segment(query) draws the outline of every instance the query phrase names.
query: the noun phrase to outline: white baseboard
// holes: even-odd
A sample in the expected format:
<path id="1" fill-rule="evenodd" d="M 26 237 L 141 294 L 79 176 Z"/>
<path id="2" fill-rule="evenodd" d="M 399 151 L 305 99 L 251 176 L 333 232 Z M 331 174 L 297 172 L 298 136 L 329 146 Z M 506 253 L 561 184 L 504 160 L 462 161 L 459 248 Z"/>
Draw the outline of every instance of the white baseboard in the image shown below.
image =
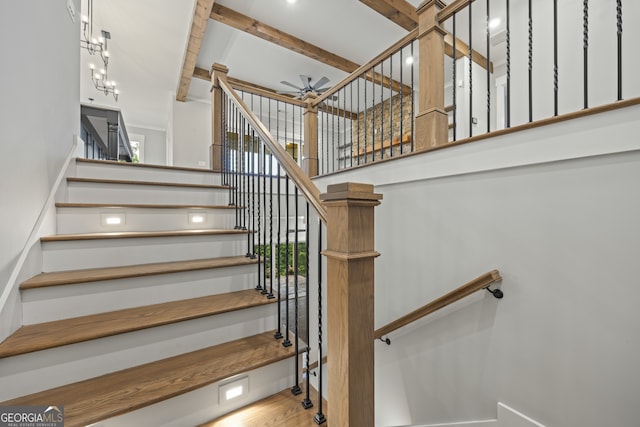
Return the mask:
<path id="1" fill-rule="evenodd" d="M 496 427 L 546 427 L 542 424 L 514 409 L 501 402 L 498 402 L 498 423 Z"/>
<path id="2" fill-rule="evenodd" d="M 445 423 L 431 424 L 422 424 L 411 426 L 403 426 L 406 427 L 491 427 L 547 427 L 518 411 L 501 402 L 498 402 L 497 407 L 497 419 L 470 421 Z"/>

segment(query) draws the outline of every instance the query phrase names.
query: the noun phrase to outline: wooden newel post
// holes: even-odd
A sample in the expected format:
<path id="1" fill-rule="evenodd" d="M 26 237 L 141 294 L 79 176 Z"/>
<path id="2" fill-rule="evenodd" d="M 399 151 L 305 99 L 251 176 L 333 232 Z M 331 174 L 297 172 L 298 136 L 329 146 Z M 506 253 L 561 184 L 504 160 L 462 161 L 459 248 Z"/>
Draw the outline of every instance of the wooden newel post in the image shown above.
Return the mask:
<path id="1" fill-rule="evenodd" d="M 419 89 L 418 112 L 415 119 L 416 127 L 416 151 L 418 151 L 448 143 L 448 116 L 445 110 L 444 99 L 444 77 L 445 37 L 446 31 L 441 27 L 437 16 L 439 11 L 447 5 L 440 0 L 427 0 L 416 9 L 419 19 L 418 23 L 419 53 L 420 62 L 419 67 Z"/>
<path id="2" fill-rule="evenodd" d="M 214 63 L 211 68 L 210 73 L 212 86 L 211 91 L 212 131 L 212 143 L 210 149 L 211 169 L 215 172 L 222 172 L 222 154 L 223 132 L 224 133 L 222 116 L 223 102 L 222 90 L 218 83 L 218 79 L 226 79 L 228 72 L 228 68 L 220 64 Z"/>
<path id="3" fill-rule="evenodd" d="M 316 93 L 308 92 L 303 99 L 308 104 L 304 113 L 304 135 L 303 158 L 302 168 L 309 177 L 318 176 L 318 109 L 311 104 L 317 97 Z"/>
<path id="4" fill-rule="evenodd" d="M 344 183 L 329 186 L 321 198 L 327 209 L 327 249 L 322 253 L 327 257 L 328 361 L 328 384 L 331 407 L 331 426 L 370 427 L 375 425 L 374 418 L 374 260 L 379 254 L 374 251 L 374 207 L 380 204 L 382 195 L 373 193 L 373 186 L 368 184 Z"/>

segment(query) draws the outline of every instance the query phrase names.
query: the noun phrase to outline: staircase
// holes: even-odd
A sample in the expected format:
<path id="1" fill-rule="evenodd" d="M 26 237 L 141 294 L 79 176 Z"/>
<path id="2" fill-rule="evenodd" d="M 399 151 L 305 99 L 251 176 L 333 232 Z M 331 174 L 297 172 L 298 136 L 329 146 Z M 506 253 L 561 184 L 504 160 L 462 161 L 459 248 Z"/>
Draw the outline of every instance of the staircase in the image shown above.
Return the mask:
<path id="1" fill-rule="evenodd" d="M 57 234 L 41 238 L 43 273 L 21 283 L 23 326 L 0 344 L 0 405 L 64 405 L 66 427 L 94 424 L 101 426 L 155 425 L 188 426 L 207 422 L 249 403 L 275 394 L 293 384 L 293 350 L 272 337 L 277 326 L 276 303 L 254 290 L 257 278 L 257 260 L 246 257 L 249 231 L 234 229 L 235 209 L 228 207 L 228 188 L 220 185 L 220 175 L 204 170 L 128 164 L 77 159 L 75 176 L 67 179 L 66 201 L 57 204 Z M 225 403 L 218 399 L 218 386 L 236 375 L 249 377 L 249 394 Z"/>

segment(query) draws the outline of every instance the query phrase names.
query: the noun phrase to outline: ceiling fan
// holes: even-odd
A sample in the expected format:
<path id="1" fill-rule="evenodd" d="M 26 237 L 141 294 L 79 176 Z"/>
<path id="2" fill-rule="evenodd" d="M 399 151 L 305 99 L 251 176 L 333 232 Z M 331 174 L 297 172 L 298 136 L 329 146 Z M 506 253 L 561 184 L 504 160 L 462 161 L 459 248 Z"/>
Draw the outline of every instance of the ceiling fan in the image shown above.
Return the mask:
<path id="1" fill-rule="evenodd" d="M 302 87 L 298 86 L 286 81 L 282 81 L 279 83 L 293 88 L 297 90 L 293 91 L 281 92 L 278 93 L 285 94 L 297 94 L 296 99 L 301 99 L 308 93 L 321 94 L 329 89 L 329 87 L 322 87 L 330 81 L 327 77 L 323 77 L 318 80 L 315 84 L 311 84 L 312 78 L 304 75 L 299 75 L 302 82 Z"/>

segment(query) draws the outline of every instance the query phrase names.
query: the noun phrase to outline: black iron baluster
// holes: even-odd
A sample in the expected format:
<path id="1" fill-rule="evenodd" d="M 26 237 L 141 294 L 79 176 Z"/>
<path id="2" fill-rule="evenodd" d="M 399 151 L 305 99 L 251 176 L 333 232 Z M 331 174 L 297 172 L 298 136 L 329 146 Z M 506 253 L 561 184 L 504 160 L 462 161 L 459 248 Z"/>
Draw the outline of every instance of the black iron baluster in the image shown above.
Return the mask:
<path id="1" fill-rule="evenodd" d="M 452 60 L 453 64 L 452 69 L 452 98 L 453 104 L 452 102 L 453 110 L 452 108 L 453 130 L 453 141 L 456 141 L 457 137 L 456 135 L 457 129 L 456 112 L 457 114 L 457 97 L 456 93 L 457 87 L 457 48 L 456 25 L 456 16 L 455 12 L 452 17 L 453 44 L 453 55 Z"/>
<path id="2" fill-rule="evenodd" d="M 532 0 L 529 0 L 528 3 L 528 82 L 529 122 L 533 122 L 533 73 L 532 75 L 533 67 L 533 32 L 532 9 Z"/>
<path id="3" fill-rule="evenodd" d="M 240 134 L 238 128 L 238 112 L 236 107 L 232 104 L 233 118 L 233 133 L 235 137 L 234 150 L 234 156 L 233 160 L 234 166 L 234 170 L 232 179 L 234 184 L 233 189 L 234 194 L 233 203 L 236 207 L 235 211 L 236 215 L 236 224 L 234 229 L 241 229 L 241 215 L 239 203 L 239 170 L 240 172 L 239 163 L 239 157 L 238 155 L 240 147 Z"/>
<path id="4" fill-rule="evenodd" d="M 273 155 L 271 151 L 269 151 L 269 218 L 270 216 L 269 225 L 269 279 L 270 283 L 269 290 L 268 299 L 274 299 L 275 297 L 273 290 L 274 266 L 274 262 L 273 229 Z M 278 323 L 280 323 L 279 320 L 279 315 L 278 318 Z"/>
<path id="5" fill-rule="evenodd" d="M 366 120 L 366 112 L 364 112 L 364 118 L 361 118 L 362 113 L 360 113 L 360 92 L 361 94 L 360 87 L 360 78 L 358 78 L 357 83 L 357 94 L 358 98 L 357 107 L 358 116 L 357 127 L 358 132 L 357 137 L 357 165 L 361 164 L 360 163 L 360 147 L 361 139 L 360 141 L 361 128 L 361 124 L 362 120 Z"/>
<path id="6" fill-rule="evenodd" d="M 380 107 L 380 133 L 379 131 L 380 137 L 380 159 L 384 159 L 384 97 L 384 75 L 383 60 L 380 64 Z"/>
<path id="7" fill-rule="evenodd" d="M 469 72 L 469 137 L 473 136 L 473 71 L 473 62 L 472 27 L 472 2 L 470 2 L 468 6 L 468 15 L 469 46 L 469 64 L 468 68 Z"/>
<path id="8" fill-rule="evenodd" d="M 325 148 L 326 146 L 325 155 L 325 167 L 326 173 L 329 173 L 329 112 L 328 114 L 329 108 L 327 103 L 325 107 L 326 109 L 325 115 L 326 121 L 326 139 Z"/>
<path id="9" fill-rule="evenodd" d="M 375 135 L 376 131 L 375 112 L 375 69 L 372 65 L 371 71 L 372 91 L 372 95 L 371 116 L 372 120 L 371 133 L 372 138 L 371 141 L 371 161 L 374 162 L 375 160 Z M 366 152 L 365 155 L 366 157 Z"/>
<path id="10" fill-rule="evenodd" d="M 588 109 L 588 31 L 589 21 L 588 14 L 589 0 L 583 0 L 583 70 L 584 78 L 583 76 L 584 104 L 584 109 Z"/>
<path id="11" fill-rule="evenodd" d="M 369 116 L 368 112 L 367 97 L 367 91 L 368 81 L 365 75 L 364 88 L 364 123 L 363 121 L 364 129 L 363 135 L 364 141 L 364 149 L 363 156 L 365 165 L 367 162 L 367 150 L 368 142 L 367 144 L 368 138 L 367 132 L 368 124 L 368 116 Z"/>
<path id="12" fill-rule="evenodd" d="M 333 108 L 335 121 L 337 122 L 337 144 L 336 149 L 334 152 L 334 156 L 338 158 L 338 169 L 340 169 L 340 155 L 341 147 L 340 138 L 341 132 L 340 133 L 341 128 L 340 125 L 339 106 L 339 98 L 338 101 L 338 108 L 335 107 L 335 100 L 331 102 L 334 104 L 334 108 Z M 334 171 L 336 170 L 334 166 Z"/>
<path id="13" fill-rule="evenodd" d="M 277 317 L 278 329 L 274 336 L 277 340 L 283 338 L 282 330 L 281 311 L 282 296 L 281 287 L 281 256 L 280 252 L 281 240 L 281 207 L 282 201 L 281 194 L 281 167 L 279 161 L 277 164 L 277 200 L 278 198 L 277 219 L 278 223 L 277 227 L 276 264 L 276 277 L 278 306 L 277 311 Z"/>
<path id="14" fill-rule="evenodd" d="M 295 218 L 294 233 L 295 233 L 294 240 L 293 260 L 294 276 L 294 314 L 295 318 L 294 325 L 294 332 L 295 342 L 294 347 L 296 356 L 294 361 L 295 367 L 295 379 L 296 383 L 291 390 L 292 395 L 298 395 L 302 393 L 302 391 L 299 385 L 299 365 L 298 361 L 299 349 L 299 280 L 299 276 L 298 272 L 299 268 L 298 264 L 299 260 L 299 250 L 298 246 L 299 242 L 298 236 L 299 230 L 299 210 L 298 189 L 296 185 L 294 193 L 295 200 L 294 205 Z"/>
<path id="15" fill-rule="evenodd" d="M 331 161 L 331 166 L 332 164 L 331 172 L 335 172 L 336 148 L 335 142 L 336 130 L 335 122 L 336 120 L 336 114 L 335 99 L 332 98 L 331 103 Z M 339 120 L 338 123 L 339 125 Z"/>
<path id="16" fill-rule="evenodd" d="M 392 54 L 390 58 L 390 75 L 389 80 L 390 78 L 389 99 L 390 104 L 389 111 L 389 118 L 390 140 L 390 149 L 389 156 L 393 158 L 393 128 L 394 130 L 393 123 L 393 101 L 394 97 L 393 92 L 393 58 L 394 54 Z M 404 90 L 403 89 L 402 85 L 400 85 L 400 91 Z M 400 143 L 402 139 L 400 136 Z"/>
<path id="17" fill-rule="evenodd" d="M 414 69 L 415 59 L 411 64 L 411 114 L 410 118 L 411 122 L 411 135 L 410 144 L 411 152 L 415 151 L 414 150 L 414 137 L 415 107 L 414 90 L 415 86 L 414 77 Z M 414 40 L 411 43 L 411 57 L 414 58 Z"/>
<path id="18" fill-rule="evenodd" d="M 617 32 L 617 90 L 618 88 L 617 100 L 619 101 L 623 99 L 622 88 L 622 38 L 623 32 L 622 9 L 622 0 L 617 0 L 616 5 Z"/>
<path id="19" fill-rule="evenodd" d="M 289 188 L 289 177 L 287 173 L 285 176 L 285 229 L 285 336 L 282 344 L 285 348 L 291 346 L 292 344 L 289 338 L 290 334 L 289 321 L 289 258 L 290 254 L 289 241 L 289 217 L 290 213 L 289 208 L 289 195 L 290 197 Z M 296 367 L 297 365 L 297 353 L 296 355 Z"/>
<path id="20" fill-rule="evenodd" d="M 306 362 L 305 366 L 306 372 L 305 382 L 306 388 L 306 396 L 302 403 L 303 408 L 308 409 L 314 406 L 310 398 L 310 375 L 309 364 L 311 347 L 310 346 L 310 315 L 309 268 L 309 238 L 310 234 L 309 227 L 310 226 L 309 219 L 310 210 L 309 203 L 306 201 L 305 224 L 305 287 L 305 315 L 306 329 L 305 338 L 306 346 L 305 350 L 306 358 Z"/>
<path id="21" fill-rule="evenodd" d="M 511 99 L 511 48 L 510 25 L 510 1 L 506 0 L 506 62 L 507 74 L 506 93 L 506 110 L 505 117 L 506 126 L 508 129 L 511 125 L 510 103 Z"/>
<path id="22" fill-rule="evenodd" d="M 318 243 L 317 254 L 318 270 L 317 274 L 318 278 L 318 411 L 314 417 L 315 423 L 319 425 L 326 422 L 326 418 L 322 411 L 323 405 L 323 348 L 322 309 L 322 238 L 322 224 L 320 220 L 318 220 Z"/>
<path id="23" fill-rule="evenodd" d="M 255 250 L 256 217 L 255 182 L 255 153 L 254 155 L 255 143 L 253 133 L 249 131 L 249 123 L 246 128 L 247 136 L 250 140 L 250 147 L 248 147 L 246 155 L 251 157 L 247 161 L 247 189 L 251 198 L 251 216 L 247 223 L 247 227 L 250 227 L 248 236 L 251 238 L 251 244 L 247 256 L 253 259 L 256 259 Z"/>
<path id="24" fill-rule="evenodd" d="M 486 74 L 487 96 L 487 133 L 491 132 L 490 131 L 491 117 L 491 88 L 490 71 L 491 67 L 490 54 L 490 33 L 489 29 L 490 13 L 490 0 L 486 0 L 486 47 L 487 51 L 486 68 Z"/>
<path id="25" fill-rule="evenodd" d="M 239 151 L 241 177 L 240 182 L 240 192 L 242 203 L 245 208 L 244 212 L 241 216 L 241 230 L 247 230 L 247 218 L 249 211 L 248 195 L 247 190 L 246 160 L 245 151 L 246 147 L 245 126 L 244 118 L 240 116 L 239 136 L 241 143 L 241 148 Z M 247 233 L 247 238 L 250 239 L 249 233 Z"/>
<path id="26" fill-rule="evenodd" d="M 351 112 L 350 115 L 350 144 L 349 148 L 350 164 L 351 168 L 353 165 L 353 135 L 354 131 L 353 120 L 353 83 L 352 81 L 349 85 L 350 89 L 350 104 L 349 108 Z"/>
<path id="27" fill-rule="evenodd" d="M 263 287 L 262 294 L 268 296 L 270 295 L 270 291 L 267 286 L 267 261 L 266 257 L 267 239 L 267 149 L 266 144 L 262 144 L 262 177 L 264 217 L 264 223 L 262 240 L 263 262 L 264 262 L 263 269 Z"/>
<path id="28" fill-rule="evenodd" d="M 554 0 L 553 5 L 553 19 L 554 41 L 554 74 L 553 78 L 554 84 L 554 116 L 558 116 L 558 21 L 557 4 L 557 0 Z"/>
<path id="29" fill-rule="evenodd" d="M 399 53 L 400 59 L 400 85 L 401 89 L 399 95 L 400 120 L 399 128 L 400 130 L 400 154 L 403 154 L 403 145 L 402 138 L 403 140 L 404 110 L 404 106 L 403 101 L 404 93 L 403 74 L 404 76 L 403 63 L 404 65 L 403 58 L 403 53 L 405 46 L 400 49 Z"/>

